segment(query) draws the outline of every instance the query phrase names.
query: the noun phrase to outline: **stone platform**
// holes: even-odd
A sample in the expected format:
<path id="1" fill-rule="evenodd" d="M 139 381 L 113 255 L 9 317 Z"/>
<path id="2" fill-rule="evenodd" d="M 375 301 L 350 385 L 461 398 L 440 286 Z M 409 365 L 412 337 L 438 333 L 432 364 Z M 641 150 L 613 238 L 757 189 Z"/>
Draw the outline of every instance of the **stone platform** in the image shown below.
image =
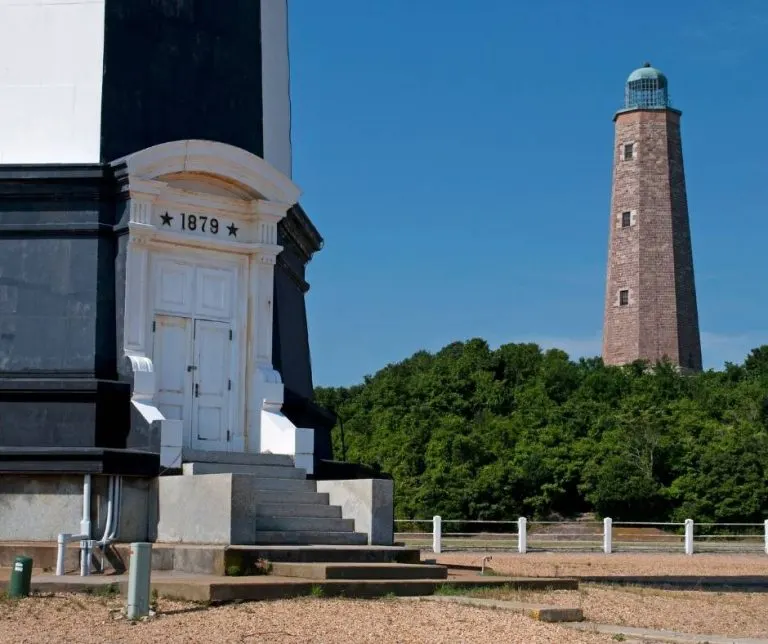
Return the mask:
<path id="1" fill-rule="evenodd" d="M 195 574 L 172 571 L 153 572 L 151 586 L 160 595 L 188 601 L 218 603 L 292 598 L 313 595 L 371 598 L 389 595 L 406 596 L 427 596 L 445 587 L 464 588 L 498 586 L 522 590 L 576 590 L 579 582 L 571 579 L 485 577 L 461 571 L 455 574 L 449 570 L 446 579 L 421 580 L 417 579 L 387 579 L 321 580 L 271 575 L 240 577 Z M 111 592 L 127 594 L 128 575 L 94 575 L 89 577 L 69 576 L 58 577 L 35 570 L 32 579 L 32 593 L 76 593 L 105 594 Z M 9 570 L 0 568 L 0 593 L 6 589 Z"/>
<path id="2" fill-rule="evenodd" d="M 152 566 L 154 571 L 217 575 L 222 576 L 232 569 L 248 570 L 262 561 L 291 564 L 420 564 L 420 551 L 415 548 L 392 546 L 241 546 L 189 545 L 154 543 L 152 550 Z M 54 571 L 56 566 L 57 546 L 55 542 L 0 542 L 0 568 L 10 568 L 16 555 L 25 555 L 33 558 L 34 566 L 44 571 Z M 109 558 L 105 559 L 103 572 L 111 574 L 127 571 L 130 548 L 129 544 L 118 544 L 111 548 Z M 69 573 L 79 571 L 79 544 L 71 544 L 66 548 L 65 571 Z"/>

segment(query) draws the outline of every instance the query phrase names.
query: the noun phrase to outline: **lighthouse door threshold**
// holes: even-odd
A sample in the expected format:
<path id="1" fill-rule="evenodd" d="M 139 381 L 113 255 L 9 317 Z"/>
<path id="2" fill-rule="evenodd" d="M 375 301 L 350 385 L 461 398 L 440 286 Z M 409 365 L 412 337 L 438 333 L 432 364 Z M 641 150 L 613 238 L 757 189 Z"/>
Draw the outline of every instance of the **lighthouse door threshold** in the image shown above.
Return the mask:
<path id="1" fill-rule="evenodd" d="M 184 446 L 192 449 L 208 451 L 228 451 L 232 435 L 231 426 L 232 375 L 231 355 L 232 327 L 226 322 L 165 315 L 156 315 L 153 325 L 153 352 L 156 376 L 156 404 L 166 418 L 182 421 L 184 430 Z"/>

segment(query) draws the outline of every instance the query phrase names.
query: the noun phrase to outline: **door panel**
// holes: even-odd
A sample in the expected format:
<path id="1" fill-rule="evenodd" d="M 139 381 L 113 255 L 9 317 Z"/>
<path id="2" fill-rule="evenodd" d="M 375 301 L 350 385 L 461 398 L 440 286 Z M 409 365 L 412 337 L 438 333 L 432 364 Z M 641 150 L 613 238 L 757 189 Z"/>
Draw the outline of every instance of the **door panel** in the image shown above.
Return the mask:
<path id="1" fill-rule="evenodd" d="M 185 316 L 192 317 L 193 307 L 194 278 L 195 274 L 194 267 L 184 263 L 170 260 L 159 260 L 156 265 L 154 276 L 155 290 L 155 310 Z"/>
<path id="2" fill-rule="evenodd" d="M 191 404 L 191 377 L 186 366 L 191 364 L 192 324 L 191 319 L 167 316 L 156 316 L 153 355 L 156 378 L 156 402 L 159 410 L 167 419 L 182 420 L 186 426 L 190 420 Z"/>
<path id="3" fill-rule="evenodd" d="M 193 447 L 212 450 L 227 450 L 229 424 L 229 401 L 231 345 L 229 324 L 225 323 L 201 320 L 196 320 L 194 336 L 195 374 L 195 388 L 193 400 L 192 427 Z"/>

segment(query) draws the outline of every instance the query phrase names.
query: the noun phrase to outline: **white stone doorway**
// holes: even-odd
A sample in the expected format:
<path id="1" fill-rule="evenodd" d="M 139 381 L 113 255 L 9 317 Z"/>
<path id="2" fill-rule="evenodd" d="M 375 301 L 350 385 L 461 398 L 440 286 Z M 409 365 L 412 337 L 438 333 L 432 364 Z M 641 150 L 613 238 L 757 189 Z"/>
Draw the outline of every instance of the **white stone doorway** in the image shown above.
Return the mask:
<path id="1" fill-rule="evenodd" d="M 130 362 L 133 381 L 132 407 L 149 424 L 160 423 L 161 465 L 177 468 L 183 458 L 183 448 L 198 452 L 260 453 L 267 452 L 293 455 L 311 472 L 313 447 L 313 429 L 297 428 L 281 413 L 284 386 L 272 363 L 273 288 L 276 258 L 282 249 L 277 243 L 277 224 L 298 200 L 300 189 L 256 155 L 217 142 L 189 140 L 167 143 L 143 150 L 112 163 L 125 201 L 125 222 L 127 229 L 122 353 Z"/>

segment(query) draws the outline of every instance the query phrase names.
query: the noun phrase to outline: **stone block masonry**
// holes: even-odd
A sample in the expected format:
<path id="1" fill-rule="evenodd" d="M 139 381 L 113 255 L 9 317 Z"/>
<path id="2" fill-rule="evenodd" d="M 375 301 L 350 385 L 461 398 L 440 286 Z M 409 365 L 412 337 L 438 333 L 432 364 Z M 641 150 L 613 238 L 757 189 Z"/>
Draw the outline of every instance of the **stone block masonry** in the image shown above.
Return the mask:
<path id="1" fill-rule="evenodd" d="M 670 108 L 658 109 L 633 109 L 622 111 L 616 116 L 613 177 L 603 343 L 603 358 L 606 364 L 621 365 L 640 359 L 653 363 L 666 359 L 686 370 L 699 371 L 702 365 L 693 263 L 680 130 L 680 112 Z"/>

